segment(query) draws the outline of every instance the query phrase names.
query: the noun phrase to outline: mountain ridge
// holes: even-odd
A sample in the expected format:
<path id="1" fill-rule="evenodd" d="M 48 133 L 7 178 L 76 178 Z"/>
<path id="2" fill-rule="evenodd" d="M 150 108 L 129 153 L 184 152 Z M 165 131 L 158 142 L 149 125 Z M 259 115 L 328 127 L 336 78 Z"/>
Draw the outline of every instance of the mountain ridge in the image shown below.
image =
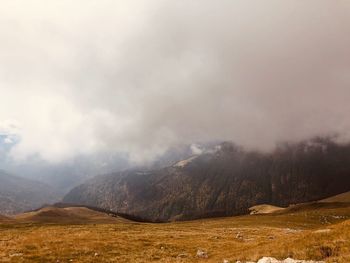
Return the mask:
<path id="1" fill-rule="evenodd" d="M 10 215 L 14 214 L 28 210 L 34 209 L 46 203 L 52 203 L 58 201 L 59 197 L 58 195 L 52 188 L 45 184 L 10 174 L 3 170 L 0 170 L 0 213 L 4 215 Z"/>
<path id="2" fill-rule="evenodd" d="M 273 153 L 263 153 L 252 151 L 248 151 L 232 143 L 227 142 L 220 145 L 216 151 L 199 155 L 183 165 L 174 165 L 161 169 L 150 171 L 130 170 L 96 177 L 89 181 L 75 188 L 64 197 L 63 202 L 90 205 L 146 218 L 152 221 L 164 221 L 185 220 L 209 217 L 238 215 L 247 213 L 250 206 L 266 203 L 277 206 L 281 206 L 318 200 L 350 190 L 350 145 L 340 145 L 327 138 L 316 138 L 311 140 L 293 144 L 281 144 Z"/>

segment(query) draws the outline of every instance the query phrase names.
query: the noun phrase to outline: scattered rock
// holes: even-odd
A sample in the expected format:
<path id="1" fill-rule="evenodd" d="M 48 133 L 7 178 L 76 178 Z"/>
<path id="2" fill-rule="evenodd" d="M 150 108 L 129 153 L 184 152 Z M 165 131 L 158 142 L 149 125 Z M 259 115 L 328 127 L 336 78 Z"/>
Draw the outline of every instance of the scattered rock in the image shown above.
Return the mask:
<path id="1" fill-rule="evenodd" d="M 224 263 L 229 263 L 229 260 L 224 259 L 223 262 Z"/>
<path id="2" fill-rule="evenodd" d="M 181 253 L 177 255 L 177 258 L 186 258 L 188 255 L 185 253 Z"/>
<path id="3" fill-rule="evenodd" d="M 99 255 L 97 252 L 93 255 L 96 257 Z"/>
<path id="4" fill-rule="evenodd" d="M 236 239 L 242 240 L 243 238 L 243 236 L 239 231 L 236 235 Z"/>
<path id="5" fill-rule="evenodd" d="M 23 253 L 12 253 L 14 254 L 10 254 L 9 257 L 19 257 L 23 256 Z"/>
<path id="6" fill-rule="evenodd" d="M 207 252 L 204 251 L 200 249 L 198 249 L 196 255 L 198 258 L 208 258 L 208 256 Z"/>
<path id="7" fill-rule="evenodd" d="M 287 233 L 295 233 L 302 232 L 302 230 L 287 228 L 286 228 L 283 230 Z"/>

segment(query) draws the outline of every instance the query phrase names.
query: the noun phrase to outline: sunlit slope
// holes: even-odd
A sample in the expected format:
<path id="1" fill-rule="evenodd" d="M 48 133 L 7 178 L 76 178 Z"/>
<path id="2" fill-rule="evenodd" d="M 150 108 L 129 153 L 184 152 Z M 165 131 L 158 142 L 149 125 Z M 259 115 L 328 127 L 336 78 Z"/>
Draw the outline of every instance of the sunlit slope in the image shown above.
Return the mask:
<path id="1" fill-rule="evenodd" d="M 350 203 L 350 191 L 348 192 L 347 192 L 334 196 L 321 200 L 320 202 L 337 202 L 346 203 Z"/>
<path id="2" fill-rule="evenodd" d="M 284 208 L 276 206 L 265 204 L 261 204 L 263 205 L 257 205 L 249 208 L 250 214 L 268 214 L 284 210 Z"/>
<path id="3" fill-rule="evenodd" d="M 296 206 L 291 209 L 286 209 L 281 213 L 254 215 L 169 223 L 164 224 L 126 223 L 121 221 L 105 224 L 92 224 L 88 223 L 72 224 L 48 224 L 40 223 L 0 224 L 0 231 L 2 242 L 0 248 L 0 258 L 5 262 L 121 262 L 190 262 L 223 262 L 225 258 L 230 262 L 256 260 L 264 256 L 270 256 L 282 259 L 289 257 L 300 259 L 321 260 L 334 263 L 350 263 L 350 204 L 327 204 L 312 204 Z M 208 258 L 198 258 L 196 254 L 198 250 L 206 251 Z"/>
<path id="4" fill-rule="evenodd" d="M 11 221 L 12 219 L 8 217 L 1 215 L 0 216 L 0 223 L 7 222 Z"/>
<path id="5" fill-rule="evenodd" d="M 68 223 L 106 223 L 127 222 L 128 220 L 118 217 L 111 216 L 106 213 L 96 211 L 83 207 L 71 207 L 61 208 L 50 206 L 38 210 L 17 215 L 15 219 L 20 222 L 26 222 L 49 223 L 56 223 L 58 224 L 63 223 L 67 224 Z"/>

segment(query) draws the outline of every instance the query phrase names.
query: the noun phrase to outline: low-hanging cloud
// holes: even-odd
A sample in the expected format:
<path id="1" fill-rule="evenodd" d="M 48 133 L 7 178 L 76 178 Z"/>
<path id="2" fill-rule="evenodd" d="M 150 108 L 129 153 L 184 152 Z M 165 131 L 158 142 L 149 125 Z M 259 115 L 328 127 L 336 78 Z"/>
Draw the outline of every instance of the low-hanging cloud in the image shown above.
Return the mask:
<path id="1" fill-rule="evenodd" d="M 315 0 L 303 1 L 286 0 L 248 1 L 171 0 L 123 1 L 96 0 L 26 1 L 13 0 L 2 3 L 0 15 L 0 123 L 18 122 L 20 142 L 12 148 L 11 155 L 23 159 L 36 153 L 48 161 L 60 161 L 81 154 L 95 153 L 99 151 L 117 151 L 128 152 L 133 160 L 148 160 L 174 144 L 219 140 L 232 140 L 247 147 L 269 150 L 279 141 L 304 139 L 319 135 L 339 134 L 345 141 L 349 138 L 350 122 L 348 115 L 350 108 L 350 3 L 346 1 Z"/>

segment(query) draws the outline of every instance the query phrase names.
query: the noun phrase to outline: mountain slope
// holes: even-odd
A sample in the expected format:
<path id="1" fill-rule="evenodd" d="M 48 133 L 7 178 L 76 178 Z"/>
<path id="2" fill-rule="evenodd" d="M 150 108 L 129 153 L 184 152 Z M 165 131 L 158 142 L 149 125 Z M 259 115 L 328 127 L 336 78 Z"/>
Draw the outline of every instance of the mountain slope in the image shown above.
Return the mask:
<path id="1" fill-rule="evenodd" d="M 133 170 L 97 177 L 75 188 L 64 198 L 64 202 L 76 203 L 100 207 L 117 212 L 131 214 L 155 221 L 182 220 L 216 216 L 225 216 L 243 214 L 248 212 L 248 208 L 257 204 L 268 204 L 280 206 L 318 200 L 350 190 L 350 145 L 338 145 L 330 140 L 317 138 L 312 140 L 295 144 L 282 144 L 273 153 L 267 154 L 246 151 L 230 143 L 222 143 L 216 152 L 206 153 L 178 163 L 169 167 L 152 171 L 137 171 Z"/>
<path id="2" fill-rule="evenodd" d="M 57 201 L 58 197 L 56 193 L 48 186 L 44 184 L 19 177 L 9 174 L 4 171 L 0 170 L 0 214 L 13 214 L 21 212 L 28 210 L 34 209 L 46 203 L 49 203 Z"/>

